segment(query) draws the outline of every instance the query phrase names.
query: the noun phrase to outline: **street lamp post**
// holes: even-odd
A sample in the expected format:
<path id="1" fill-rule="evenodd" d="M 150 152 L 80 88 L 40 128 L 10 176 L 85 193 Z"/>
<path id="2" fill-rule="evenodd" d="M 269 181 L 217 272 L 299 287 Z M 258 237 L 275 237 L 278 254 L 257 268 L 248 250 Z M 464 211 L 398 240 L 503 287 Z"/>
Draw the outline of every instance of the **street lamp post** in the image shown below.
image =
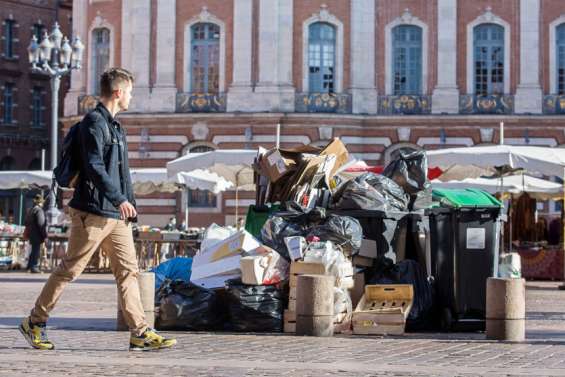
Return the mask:
<path id="1" fill-rule="evenodd" d="M 55 23 L 50 35 L 45 32 L 40 43 L 34 34 L 31 40 L 28 50 L 29 61 L 33 72 L 44 74 L 50 77 L 52 101 L 51 108 L 51 153 L 50 164 L 52 171 L 55 167 L 57 162 L 58 130 L 58 94 L 60 86 L 61 77 L 68 74 L 74 69 L 81 69 L 82 57 L 84 46 L 79 37 L 75 37 L 71 45 L 67 37 L 63 35 L 59 27 L 58 23 Z M 54 224 L 59 212 L 55 204 L 55 198 L 53 190 L 50 190 L 49 207 L 47 214 L 50 224 Z"/>

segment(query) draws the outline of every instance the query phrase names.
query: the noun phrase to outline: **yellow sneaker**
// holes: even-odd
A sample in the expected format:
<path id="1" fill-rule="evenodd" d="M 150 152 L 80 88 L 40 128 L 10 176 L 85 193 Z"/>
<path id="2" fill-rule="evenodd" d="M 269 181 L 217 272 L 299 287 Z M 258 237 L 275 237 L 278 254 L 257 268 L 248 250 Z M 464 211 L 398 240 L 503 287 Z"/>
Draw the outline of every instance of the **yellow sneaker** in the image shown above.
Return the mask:
<path id="1" fill-rule="evenodd" d="M 54 344 L 48 340 L 46 330 L 46 324 L 32 324 L 30 318 L 26 316 L 18 328 L 24 337 L 31 346 L 36 349 L 47 350 L 51 350 L 55 348 Z"/>
<path id="2" fill-rule="evenodd" d="M 130 351 L 142 351 L 155 350 L 160 349 L 169 348 L 173 346 L 177 343 L 176 339 L 172 338 L 166 338 L 158 334 L 154 329 L 149 328 L 140 336 L 130 336 Z"/>

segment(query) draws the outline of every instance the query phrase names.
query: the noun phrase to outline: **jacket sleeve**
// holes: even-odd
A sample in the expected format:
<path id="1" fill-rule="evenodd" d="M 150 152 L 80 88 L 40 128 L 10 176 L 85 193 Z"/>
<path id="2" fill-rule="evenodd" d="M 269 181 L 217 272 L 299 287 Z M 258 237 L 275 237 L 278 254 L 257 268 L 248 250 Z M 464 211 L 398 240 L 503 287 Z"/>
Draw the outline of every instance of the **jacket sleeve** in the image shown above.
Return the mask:
<path id="1" fill-rule="evenodd" d="M 104 145 L 104 132 L 103 127 L 107 127 L 105 120 L 95 114 L 92 113 L 84 119 L 80 129 L 80 135 L 82 159 L 84 161 L 87 177 L 99 191 L 103 193 L 110 202 L 117 208 L 121 204 L 128 199 L 122 194 L 120 189 L 113 184 L 107 172 L 103 157 Z"/>
<path id="2" fill-rule="evenodd" d="M 129 164 L 128 151 L 127 137 L 125 129 L 123 129 L 124 147 L 125 145 L 124 152 L 124 163 L 127 193 L 128 195 L 128 199 L 134 207 L 136 207 L 136 203 L 133 188 Z"/>

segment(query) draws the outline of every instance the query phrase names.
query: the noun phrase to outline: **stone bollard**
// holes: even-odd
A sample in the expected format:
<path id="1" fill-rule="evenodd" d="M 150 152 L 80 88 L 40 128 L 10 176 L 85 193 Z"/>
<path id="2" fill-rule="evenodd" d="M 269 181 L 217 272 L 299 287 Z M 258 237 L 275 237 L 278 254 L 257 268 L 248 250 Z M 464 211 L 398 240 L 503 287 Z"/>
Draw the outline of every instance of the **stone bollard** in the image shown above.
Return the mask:
<path id="1" fill-rule="evenodd" d="M 138 274 L 137 278 L 140 294 L 142 304 L 145 315 L 146 321 L 149 327 L 153 328 L 155 321 L 155 276 L 153 272 L 142 272 Z M 118 298 L 118 305 L 116 329 L 118 331 L 128 331 L 128 326 L 123 315 L 120 302 Z"/>
<path id="2" fill-rule="evenodd" d="M 488 278 L 487 283 L 486 310 L 486 333 L 487 339 L 494 340 L 502 340 L 519 342 L 525 340 L 525 280 L 513 278 Z"/>
<path id="3" fill-rule="evenodd" d="M 297 278 L 296 303 L 296 335 L 304 335 L 326 337 L 333 337 L 334 325 L 334 293 L 335 277 L 322 275 L 299 275 Z"/>

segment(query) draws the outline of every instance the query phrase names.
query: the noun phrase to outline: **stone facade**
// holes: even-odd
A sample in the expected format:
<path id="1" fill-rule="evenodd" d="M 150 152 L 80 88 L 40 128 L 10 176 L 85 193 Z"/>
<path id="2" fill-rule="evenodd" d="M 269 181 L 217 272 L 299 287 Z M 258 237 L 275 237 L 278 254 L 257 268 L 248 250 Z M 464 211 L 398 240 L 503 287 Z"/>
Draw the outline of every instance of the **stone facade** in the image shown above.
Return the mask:
<path id="1" fill-rule="evenodd" d="M 386 164 L 393 150 L 406 145 L 427 149 L 499 142 L 499 122 L 504 120 L 506 143 L 555 146 L 565 145 L 565 125 L 561 113 L 565 111 L 565 99 L 558 96 L 556 82 L 555 28 L 565 21 L 565 2 L 556 0 L 322 0 L 74 0 L 73 29 L 83 34 L 89 52 L 91 27 L 101 22 L 113 32 L 111 63 L 132 69 L 138 77 L 132 111 L 120 116 L 128 129 L 132 167 L 162 167 L 169 161 L 198 146 L 217 148 L 251 148 L 274 145 L 276 124 L 281 123 L 282 147 L 306 143 L 321 145 L 332 137 L 341 137 L 353 154 L 373 164 Z M 504 31 L 504 93 L 479 99 L 474 92 L 473 59 L 473 27 L 484 23 L 500 25 Z M 408 95 L 393 95 L 392 34 L 396 25 L 413 25 L 422 29 L 421 93 Z M 193 93 L 190 88 L 191 72 L 190 27 L 200 22 L 215 23 L 219 28 L 219 93 Z M 314 22 L 325 22 L 335 27 L 335 94 L 312 93 L 308 87 L 308 26 Z M 190 209 L 190 225 L 230 221 L 235 216 L 234 191 L 218 195 L 216 208 Z M 142 213 L 150 214 L 155 221 L 174 211 L 182 219 L 186 195 L 178 193 L 143 198 Z M 66 127 L 80 117 L 79 99 L 90 94 L 88 55 L 84 70 L 73 75 L 70 92 L 65 103 Z M 243 193 L 243 201 L 253 201 L 253 193 Z"/>

